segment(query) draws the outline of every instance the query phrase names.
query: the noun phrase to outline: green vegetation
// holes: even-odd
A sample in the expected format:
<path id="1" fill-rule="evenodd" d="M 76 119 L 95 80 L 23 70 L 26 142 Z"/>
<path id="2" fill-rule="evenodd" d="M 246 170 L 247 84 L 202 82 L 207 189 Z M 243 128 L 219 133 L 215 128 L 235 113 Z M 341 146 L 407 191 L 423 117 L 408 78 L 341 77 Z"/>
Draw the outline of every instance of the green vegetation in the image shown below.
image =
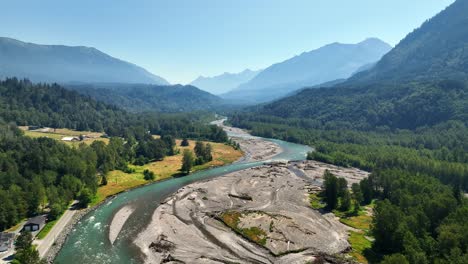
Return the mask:
<path id="1" fill-rule="evenodd" d="M 32 244 L 33 238 L 30 232 L 22 232 L 17 239 L 15 244 L 16 252 L 12 261 L 13 264 L 45 264 L 46 262 L 40 259 L 38 252 Z"/>
<path id="2" fill-rule="evenodd" d="M 151 162 L 142 166 L 134 165 L 129 165 L 129 170 L 125 171 L 117 170 L 110 171 L 107 175 L 107 185 L 102 185 L 98 188 L 96 196 L 93 201 L 92 205 L 99 203 L 109 196 L 114 195 L 120 192 L 142 185 L 146 184 L 150 181 L 144 179 L 144 171 L 147 170 L 154 173 L 156 181 L 180 175 L 180 170 L 183 157 L 183 152 L 186 150 L 193 151 L 195 143 L 194 141 L 188 141 L 190 142 L 189 146 L 179 148 L 175 155 L 163 157 L 163 160 Z M 242 153 L 223 143 L 210 143 L 213 147 L 213 161 L 204 164 L 192 167 L 192 172 L 205 169 L 214 166 L 220 166 L 234 162 L 242 156 Z M 180 145 L 181 141 L 176 139 L 176 145 Z"/>
<path id="3" fill-rule="evenodd" d="M 189 150 L 184 150 L 182 162 L 182 166 L 181 171 L 186 174 L 189 174 L 192 168 L 194 162 L 193 153 Z"/>
<path id="4" fill-rule="evenodd" d="M 234 211 L 226 211 L 221 214 L 220 219 L 222 221 L 228 226 L 241 235 L 253 242 L 263 246 L 266 244 L 267 235 L 265 231 L 258 227 L 240 228 L 239 225 L 240 219 L 244 214 L 240 212 Z M 271 225 L 270 223 L 270 228 L 272 228 Z M 251 213 L 256 213 L 255 211 Z"/>
<path id="5" fill-rule="evenodd" d="M 318 195 L 320 194 L 312 193 L 310 195 L 309 193 L 309 198 L 310 204 L 312 208 L 317 210 L 322 209 L 326 207 L 326 205 L 323 201 L 323 198 Z"/>
<path id="6" fill-rule="evenodd" d="M 56 219 L 51 221 L 48 221 L 41 231 L 38 233 L 36 237 L 39 239 L 44 239 L 51 230 L 55 224 L 56 224 L 60 217 Z"/>
<path id="7" fill-rule="evenodd" d="M 155 179 L 155 175 L 154 172 L 150 171 L 147 169 L 146 168 L 143 172 L 144 178 L 145 180 L 150 181 L 151 181 Z"/>
<path id="8" fill-rule="evenodd" d="M 0 231 L 12 226 L 26 217 L 36 215 L 49 208 L 52 219 L 58 217 L 65 209 L 67 204 L 74 199 L 79 199 L 82 206 L 86 207 L 93 201 L 99 185 L 108 183 L 108 172 L 116 170 L 131 172 L 131 164 L 144 165 L 175 154 L 175 136 L 226 142 L 228 136 L 219 127 L 204 125 L 189 115 L 160 115 L 148 114 L 134 115 L 114 107 L 103 104 L 62 88 L 57 85 L 36 85 L 26 80 L 20 81 L 14 78 L 0 81 L 0 117 L 7 121 L 23 125 L 49 126 L 53 128 L 67 127 L 71 129 L 104 131 L 112 137 L 105 142 L 97 139 L 90 144 L 68 145 L 54 138 L 40 137 L 27 137 L 12 123 L 7 124 L 0 121 Z M 161 138 L 154 138 L 151 134 L 155 132 L 162 134 Z M 68 133 L 72 130 L 61 129 L 59 133 Z"/>
<path id="9" fill-rule="evenodd" d="M 369 254 L 370 253 L 368 253 L 372 246 L 372 242 L 368 240 L 365 236 L 365 233 L 361 232 L 350 231 L 349 238 L 348 240 L 351 246 L 352 250 L 349 254 L 354 257 L 359 263 L 368 263 L 369 259 L 365 256 Z"/>
<path id="10" fill-rule="evenodd" d="M 210 144 L 208 143 L 204 144 L 203 142 L 199 141 L 197 141 L 195 145 L 195 146 L 194 150 L 197 157 L 195 161 L 195 165 L 201 165 L 207 162 L 208 162 L 212 161 L 213 157 L 212 156 L 212 148 Z"/>
<path id="11" fill-rule="evenodd" d="M 66 87 L 84 95 L 89 96 L 96 100 L 117 106 L 132 112 L 144 112 L 148 111 L 167 112 L 182 112 L 205 111 L 213 111 L 218 109 L 222 102 L 221 98 L 190 85 L 162 85 L 140 84 L 95 84 L 67 85 Z"/>

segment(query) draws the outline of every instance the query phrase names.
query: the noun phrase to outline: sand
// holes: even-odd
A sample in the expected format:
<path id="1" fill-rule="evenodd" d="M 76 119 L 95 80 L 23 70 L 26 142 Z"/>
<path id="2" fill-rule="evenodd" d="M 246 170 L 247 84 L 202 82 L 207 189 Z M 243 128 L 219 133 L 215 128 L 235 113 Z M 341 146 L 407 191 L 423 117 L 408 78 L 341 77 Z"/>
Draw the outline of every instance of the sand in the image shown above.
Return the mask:
<path id="1" fill-rule="evenodd" d="M 157 208 L 148 227 L 134 241 L 146 257 L 145 263 L 304 263 L 314 260 L 317 256 L 338 254 L 349 249 L 347 239 L 349 227 L 344 225 L 332 214 L 314 210 L 309 206 L 308 195 L 311 190 L 320 191 L 321 180 L 316 176 L 323 173 L 324 169 L 334 169 L 335 173 L 350 180 L 367 177 L 367 173 L 356 169 L 347 169 L 311 161 L 283 164 L 272 164 L 248 169 L 203 182 L 194 183 L 183 188 L 169 198 Z M 235 231 L 223 221 L 225 216 L 234 213 L 239 214 L 236 231 L 256 228 L 262 232 L 263 243 L 257 243 Z"/>
<path id="2" fill-rule="evenodd" d="M 113 245 L 117 238 L 123 226 L 135 209 L 130 206 L 126 206 L 122 207 L 114 216 L 111 222 L 109 232 L 109 240 Z"/>

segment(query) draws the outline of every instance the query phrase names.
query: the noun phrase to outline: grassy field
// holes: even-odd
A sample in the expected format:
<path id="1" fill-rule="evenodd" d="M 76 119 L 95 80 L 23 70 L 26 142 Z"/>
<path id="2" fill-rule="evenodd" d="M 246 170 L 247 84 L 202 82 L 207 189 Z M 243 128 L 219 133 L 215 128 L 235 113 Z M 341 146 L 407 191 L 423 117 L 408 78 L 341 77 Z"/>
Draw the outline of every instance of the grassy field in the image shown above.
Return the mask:
<path id="1" fill-rule="evenodd" d="M 148 181 L 144 180 L 143 171 L 147 169 L 155 173 L 155 181 L 161 180 L 175 176 L 179 174 L 182 162 L 182 154 L 185 149 L 189 149 L 193 151 L 195 145 L 195 141 L 189 141 L 189 147 L 180 147 L 181 140 L 176 140 L 176 144 L 179 151 L 179 154 L 172 156 L 165 157 L 164 160 L 150 163 L 143 166 L 137 166 L 129 165 L 136 171 L 133 173 L 126 173 L 118 170 L 109 172 L 107 176 L 108 185 L 99 187 L 97 193 L 96 197 L 93 201 L 92 205 L 96 204 L 102 201 L 106 198 L 110 196 L 126 190 L 132 188 L 148 183 Z M 209 168 L 215 166 L 220 166 L 231 163 L 239 159 L 243 155 L 242 152 L 224 144 L 218 143 L 210 143 L 212 146 L 213 161 L 193 168 L 192 172 Z"/>
<path id="2" fill-rule="evenodd" d="M 371 215 L 373 204 L 365 207 L 361 210 L 357 216 L 345 217 L 340 217 L 340 222 L 351 227 L 356 229 L 356 231 L 350 231 L 348 242 L 350 243 L 352 250 L 349 254 L 361 263 L 366 263 L 373 262 L 376 257 L 372 250 L 371 251 L 372 244 L 369 233 L 372 221 L 372 215 Z"/>
<path id="3" fill-rule="evenodd" d="M 108 138 L 101 138 L 102 133 L 93 132 L 87 131 L 78 131 L 67 129 L 51 129 L 48 131 L 36 131 L 38 130 L 32 131 L 28 130 L 28 127 L 19 127 L 25 134 L 25 135 L 33 138 L 44 137 L 55 139 L 60 141 L 64 137 L 69 136 L 73 136 L 78 137 L 81 135 L 86 135 L 90 137 L 82 141 L 70 142 L 62 141 L 67 144 L 73 146 L 77 146 L 82 143 L 90 144 L 96 140 L 103 141 L 107 144 L 109 140 Z"/>

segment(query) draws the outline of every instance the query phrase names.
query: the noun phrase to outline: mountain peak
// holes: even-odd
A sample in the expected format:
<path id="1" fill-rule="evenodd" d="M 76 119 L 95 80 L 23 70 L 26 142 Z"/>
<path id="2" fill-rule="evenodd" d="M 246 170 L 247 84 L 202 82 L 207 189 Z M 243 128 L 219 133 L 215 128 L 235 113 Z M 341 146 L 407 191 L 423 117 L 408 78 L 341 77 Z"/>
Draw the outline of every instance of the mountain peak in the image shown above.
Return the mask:
<path id="1" fill-rule="evenodd" d="M 250 92 L 248 98 L 257 102 L 262 102 L 278 98 L 303 87 L 312 86 L 340 79 L 345 79 L 349 77 L 365 65 L 376 62 L 387 52 L 391 49 L 391 46 L 380 40 L 375 38 L 370 38 L 356 44 L 345 44 L 337 42 L 329 44 L 317 49 L 300 54 L 282 62 L 274 64 L 264 70 L 247 83 L 241 85 L 236 89 L 222 96 L 227 99 L 244 99 L 246 92 Z"/>
<path id="2" fill-rule="evenodd" d="M 166 80 L 145 70 L 137 65 L 115 58 L 93 47 L 79 46 L 51 45 L 45 45 L 23 42 L 15 39 L 4 37 L 0 37 L 0 61 L 2 61 L 2 67 L 0 70 L 0 78 L 11 77 L 27 78 L 35 82 L 57 82 L 61 83 L 72 82 L 111 82 L 134 83 L 169 84 Z"/>
<path id="3" fill-rule="evenodd" d="M 250 80 L 257 75 L 261 71 L 253 71 L 249 69 L 246 69 L 240 72 L 236 73 L 223 72 L 223 74 L 211 77 L 200 76 L 196 79 L 190 83 L 190 84 L 208 92 L 215 94 L 221 94 L 229 91 L 235 88 L 241 84 L 246 82 Z"/>

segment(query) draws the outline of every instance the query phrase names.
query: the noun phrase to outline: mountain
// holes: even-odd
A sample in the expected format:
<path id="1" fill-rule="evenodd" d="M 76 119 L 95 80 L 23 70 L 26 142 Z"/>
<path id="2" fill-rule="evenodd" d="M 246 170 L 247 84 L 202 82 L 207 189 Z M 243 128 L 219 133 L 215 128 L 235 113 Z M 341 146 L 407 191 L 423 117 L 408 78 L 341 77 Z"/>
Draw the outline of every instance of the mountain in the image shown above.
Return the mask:
<path id="1" fill-rule="evenodd" d="M 306 89 L 294 95 L 263 106 L 256 110 L 257 115 L 271 115 L 287 119 L 294 118 L 309 119 L 319 126 L 355 128 L 367 130 L 379 127 L 387 127 L 395 129 L 415 129 L 426 126 L 432 126 L 455 119 L 468 125 L 468 28 L 465 24 L 468 20 L 468 0 L 459 0 L 410 34 L 374 66 L 331 88 Z"/>
<path id="2" fill-rule="evenodd" d="M 467 28 L 468 16 L 468 1 L 464 0 L 458 0 L 439 14 L 425 22 L 422 26 L 411 33 L 398 44 L 392 51 L 388 53 L 370 70 L 354 76 L 352 81 L 362 83 L 364 82 L 383 81 L 399 82 L 409 80 L 422 80 L 448 78 L 449 79 L 468 79 L 468 32 Z"/>
<path id="3" fill-rule="evenodd" d="M 164 86 L 158 85 L 134 84 L 110 83 L 100 83 L 96 84 L 67 84 L 66 88 L 74 90 L 80 93 L 94 98 L 95 100 L 118 106 L 133 112 L 153 111 L 164 112 L 187 112 L 201 110 L 213 110 L 222 103 L 222 99 L 216 96 L 190 85 L 185 86 L 181 85 Z"/>
<path id="4" fill-rule="evenodd" d="M 215 94 L 220 94 L 225 93 L 235 88 L 244 83 L 249 81 L 262 71 L 261 70 L 255 71 L 249 70 L 251 69 L 247 69 L 243 71 L 238 73 L 224 73 L 220 75 L 212 77 L 205 77 L 201 76 L 194 80 L 190 84 L 208 92 Z"/>
<path id="5" fill-rule="evenodd" d="M 111 82 L 134 83 L 146 83 L 164 85 L 168 85 L 167 81 L 160 77 L 152 74 L 139 66 L 112 57 L 94 48 L 84 47 L 80 46 L 74 47 L 58 45 L 41 45 L 22 42 L 14 39 L 0 37 L 0 44 L 0 79 L 10 77 L 27 78 L 35 82 L 56 82 L 61 83 L 77 81 L 78 82 Z"/>
<path id="6" fill-rule="evenodd" d="M 302 87 L 311 86 L 339 79 L 347 78 L 357 71 L 363 66 L 377 61 L 387 52 L 391 49 L 391 46 L 380 40 L 375 38 L 371 38 L 356 44 L 349 44 L 333 43 L 312 51 L 303 53 L 285 61 L 272 65 L 264 70 L 247 83 L 241 85 L 236 89 L 221 96 L 225 99 L 238 100 L 247 99 L 252 102 L 263 102 L 278 98 Z"/>

